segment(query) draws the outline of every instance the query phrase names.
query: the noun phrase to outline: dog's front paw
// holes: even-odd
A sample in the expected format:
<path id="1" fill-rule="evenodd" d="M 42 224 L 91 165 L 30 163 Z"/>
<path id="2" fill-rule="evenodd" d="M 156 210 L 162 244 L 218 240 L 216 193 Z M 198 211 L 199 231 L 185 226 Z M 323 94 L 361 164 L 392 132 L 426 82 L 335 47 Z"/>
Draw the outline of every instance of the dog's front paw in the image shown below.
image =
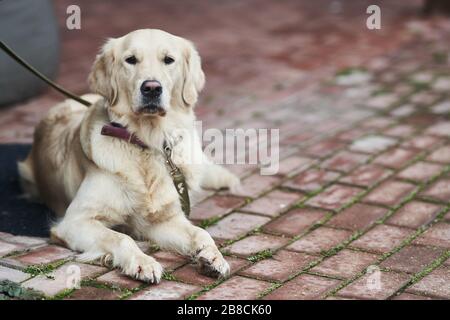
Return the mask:
<path id="1" fill-rule="evenodd" d="M 143 254 L 144 255 L 134 256 L 130 257 L 130 260 L 124 268 L 122 268 L 123 273 L 132 277 L 139 280 L 152 283 L 159 283 L 161 279 L 163 273 L 163 269 L 161 265 L 153 258 L 147 255 Z"/>
<path id="2" fill-rule="evenodd" d="M 224 278 L 230 275 L 230 267 L 227 261 L 223 257 L 219 250 L 215 247 L 209 246 L 204 248 L 197 254 L 196 259 L 198 263 L 199 267 L 199 272 L 205 275 L 212 277 L 219 278 L 219 277 Z"/>
<path id="3" fill-rule="evenodd" d="M 243 192 L 241 184 L 240 178 L 232 173 L 231 172 L 228 178 L 228 184 L 227 186 L 230 191 L 231 194 L 238 195 L 242 194 Z"/>

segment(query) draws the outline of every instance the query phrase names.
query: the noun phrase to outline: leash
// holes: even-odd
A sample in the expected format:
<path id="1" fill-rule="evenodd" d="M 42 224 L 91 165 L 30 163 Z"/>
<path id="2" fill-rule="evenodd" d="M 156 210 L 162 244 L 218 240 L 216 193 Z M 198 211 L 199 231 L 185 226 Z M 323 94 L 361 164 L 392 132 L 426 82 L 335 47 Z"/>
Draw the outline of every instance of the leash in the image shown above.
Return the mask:
<path id="1" fill-rule="evenodd" d="M 165 140 L 164 142 L 163 149 L 163 153 L 166 159 L 166 163 L 170 168 L 169 172 L 171 176 L 179 197 L 180 202 L 182 209 L 186 216 L 189 216 L 190 212 L 190 202 L 186 180 L 181 170 L 176 166 L 172 160 L 172 149 Z M 38 71 L 19 56 L 1 40 L 0 43 L 0 48 L 13 59 L 33 74 L 62 94 L 88 107 L 92 105 L 91 103 L 72 93 L 63 88 Z M 144 149 L 148 148 L 134 133 L 130 133 L 127 129 L 115 123 L 110 123 L 112 124 L 103 126 L 101 133 L 103 135 L 112 136 L 120 139 L 127 140 L 131 143 L 139 146 Z"/>
<path id="2" fill-rule="evenodd" d="M 4 42 L 0 41 L 0 48 L 13 59 L 29 71 L 42 80 L 59 92 L 68 97 L 88 107 L 91 106 L 91 103 L 81 98 L 59 86 L 29 64 L 16 54 L 12 49 L 7 46 Z"/>

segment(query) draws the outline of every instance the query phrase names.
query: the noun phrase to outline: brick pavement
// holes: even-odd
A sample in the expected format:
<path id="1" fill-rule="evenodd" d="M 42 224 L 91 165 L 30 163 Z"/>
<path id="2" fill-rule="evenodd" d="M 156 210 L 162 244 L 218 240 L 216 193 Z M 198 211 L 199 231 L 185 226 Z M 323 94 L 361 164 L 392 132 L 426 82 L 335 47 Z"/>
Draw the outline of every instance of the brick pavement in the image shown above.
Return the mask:
<path id="1" fill-rule="evenodd" d="M 37 239 L 0 233 L 0 278 L 16 282 L 48 298 L 65 299 L 405 299 L 450 299 L 450 120 L 449 116 L 450 60 L 444 44 L 450 40 L 450 23 L 444 19 L 420 20 L 412 14 L 418 3 L 413 1 L 407 9 L 389 3 L 385 32 L 374 35 L 353 27 L 361 16 L 355 3 L 332 19 L 315 6 L 288 0 L 282 5 L 265 2 L 274 13 L 287 15 L 283 21 L 269 20 L 264 12 L 257 16 L 251 14 L 250 4 L 228 3 L 213 7 L 197 4 L 188 10 L 187 17 L 174 24 L 165 23 L 163 18 L 171 14 L 181 18 L 183 6 L 177 7 L 170 1 L 157 7 L 161 16 L 154 21 L 170 31 L 182 33 L 196 41 L 204 58 L 206 71 L 210 82 L 198 108 L 200 117 L 208 127 L 233 127 L 262 125 L 269 128 L 280 128 L 281 160 L 279 173 L 274 176 L 261 176 L 254 166 L 230 167 L 243 177 L 243 194 L 234 195 L 221 191 L 215 194 L 207 194 L 194 206 L 192 216 L 194 222 L 206 228 L 218 242 L 231 267 L 232 274 L 229 279 L 218 281 L 198 274 L 192 264 L 182 257 L 150 247 L 148 251 L 164 265 L 166 273 L 160 285 L 150 285 L 127 278 L 104 266 L 77 262 L 73 252 L 48 243 L 46 239 Z M 64 49 L 60 83 L 80 93 L 85 89 L 84 79 L 100 38 L 109 32 L 116 34 L 133 28 L 146 17 L 132 5 L 133 21 L 123 18 L 113 5 L 99 1 L 88 6 L 95 12 L 111 9 L 118 25 L 104 27 L 86 11 L 86 29 L 97 31 L 89 35 L 64 32 Z M 30 142 L 30 129 L 51 103 L 60 98 L 52 93 L 47 93 L 28 102 L 0 112 L 0 142 Z M 239 21 L 233 28 L 225 17 L 235 14 L 254 20 L 254 27 Z M 75 270 L 81 270 L 81 281 L 76 289 L 67 289 L 68 281 Z M 309 22 L 297 27 L 298 19 L 313 13 L 318 15 L 317 23 Z M 204 10 L 204 21 L 194 20 L 196 10 Z M 218 20 L 211 30 L 203 30 L 204 22 Z M 244 69 L 229 67 L 230 62 L 236 63 L 243 60 Z M 246 31 L 230 37 L 229 28 Z M 57 8 L 64 8 L 65 1 L 60 1 Z M 270 82 L 263 74 L 274 76 Z M 253 40 L 242 46 L 247 37 Z"/>

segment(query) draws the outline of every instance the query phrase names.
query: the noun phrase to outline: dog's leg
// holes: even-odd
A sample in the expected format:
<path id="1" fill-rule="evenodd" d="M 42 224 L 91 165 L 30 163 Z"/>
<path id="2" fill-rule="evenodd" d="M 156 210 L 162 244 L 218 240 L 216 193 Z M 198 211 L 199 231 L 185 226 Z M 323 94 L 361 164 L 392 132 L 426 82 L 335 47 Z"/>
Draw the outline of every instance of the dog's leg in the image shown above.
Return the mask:
<path id="1" fill-rule="evenodd" d="M 119 267 L 125 274 L 138 279 L 154 283 L 158 283 L 161 278 L 163 270 L 160 264 L 153 258 L 143 253 L 132 238 L 127 235 L 117 232 L 108 228 L 99 221 L 94 219 L 89 219 L 79 218 L 77 219 L 63 219 L 59 224 L 52 228 L 51 235 L 55 239 L 63 242 L 72 249 L 83 253 L 80 257 L 81 260 L 94 260 L 102 257 L 106 261 L 110 261 L 114 267 Z"/>
<path id="2" fill-rule="evenodd" d="M 225 277 L 229 275 L 230 269 L 229 265 L 222 255 L 215 244 L 213 239 L 205 230 L 191 224 L 182 212 L 161 223 L 153 224 L 146 232 L 149 239 L 153 241 L 162 248 L 168 249 L 193 258 L 199 264 L 200 272 L 210 276 L 219 277 Z"/>
<path id="3" fill-rule="evenodd" d="M 229 188 L 232 193 L 239 193 L 240 185 L 240 180 L 238 177 L 222 166 L 211 163 L 204 166 L 203 178 L 201 182 L 201 187 L 207 189 L 214 189 Z"/>
<path id="4" fill-rule="evenodd" d="M 155 259 L 143 253 L 132 238 L 127 235 L 114 231 L 110 227 L 125 223 L 128 216 L 121 212 L 127 212 L 124 203 L 122 194 L 119 188 L 115 188 L 113 183 L 105 175 L 92 175 L 86 177 L 72 202 L 67 209 L 64 218 L 52 228 L 51 233 L 52 237 L 63 242 L 70 248 L 82 253 L 79 259 L 88 260 L 94 260 L 102 257 L 107 261 L 111 261 L 113 266 L 118 267 L 127 275 L 142 280 L 152 282 L 158 282 L 162 275 L 162 267 Z"/>

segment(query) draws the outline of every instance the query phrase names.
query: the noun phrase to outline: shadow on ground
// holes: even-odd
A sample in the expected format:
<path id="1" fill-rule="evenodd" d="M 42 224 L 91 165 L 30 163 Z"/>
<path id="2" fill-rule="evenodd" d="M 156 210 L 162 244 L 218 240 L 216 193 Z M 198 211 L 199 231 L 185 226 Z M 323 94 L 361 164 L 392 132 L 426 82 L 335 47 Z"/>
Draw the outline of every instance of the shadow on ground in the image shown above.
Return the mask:
<path id="1" fill-rule="evenodd" d="M 0 231 L 11 233 L 16 235 L 37 236 L 48 237 L 49 231 L 49 226 L 54 217 L 49 209 L 43 205 L 36 203 L 32 203 L 24 198 L 20 185 L 16 162 L 25 158 L 30 148 L 30 145 L 22 144 L 9 144 L 5 145 L 0 145 L 0 165 L 2 169 L 0 173 Z"/>

